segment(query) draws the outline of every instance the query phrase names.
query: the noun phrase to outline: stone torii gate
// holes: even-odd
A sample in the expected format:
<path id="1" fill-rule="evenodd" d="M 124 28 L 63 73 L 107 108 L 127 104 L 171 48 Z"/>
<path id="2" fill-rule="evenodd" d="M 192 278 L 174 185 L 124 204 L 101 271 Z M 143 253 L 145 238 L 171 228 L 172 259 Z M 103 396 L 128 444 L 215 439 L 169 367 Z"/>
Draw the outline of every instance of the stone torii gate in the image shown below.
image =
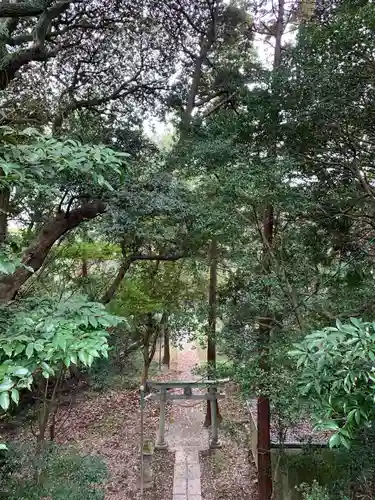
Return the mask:
<path id="1" fill-rule="evenodd" d="M 220 448 L 221 444 L 218 437 L 218 426 L 217 409 L 216 400 L 225 398 L 225 395 L 217 392 L 218 386 L 223 385 L 231 380 L 229 379 L 189 381 L 148 381 L 147 386 L 158 391 L 149 395 L 147 399 L 160 400 L 160 407 L 159 428 L 155 445 L 155 449 L 167 449 L 167 444 L 165 441 L 165 426 L 166 402 L 172 400 L 193 400 L 197 401 L 204 400 L 211 400 L 212 404 L 210 405 L 211 409 L 211 430 L 210 449 Z M 208 388 L 208 392 L 201 394 L 193 394 L 193 388 Z M 172 394 L 167 391 L 171 389 L 183 389 L 183 394 Z"/>

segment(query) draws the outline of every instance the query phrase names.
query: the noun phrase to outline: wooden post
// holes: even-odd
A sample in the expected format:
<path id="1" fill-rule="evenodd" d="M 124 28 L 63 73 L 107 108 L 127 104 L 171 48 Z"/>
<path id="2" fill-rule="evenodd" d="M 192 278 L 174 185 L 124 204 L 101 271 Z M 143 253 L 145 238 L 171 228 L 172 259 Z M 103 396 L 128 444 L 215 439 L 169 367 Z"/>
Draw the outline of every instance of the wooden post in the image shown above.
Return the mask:
<path id="1" fill-rule="evenodd" d="M 143 454 L 144 438 L 144 387 L 143 384 L 140 388 L 140 392 L 141 414 L 141 426 L 140 453 L 140 481 L 141 495 L 143 499 L 144 485 L 144 458 Z"/>
<path id="2" fill-rule="evenodd" d="M 165 449 L 167 448 L 167 444 L 165 441 L 165 426 L 166 404 L 166 389 L 162 388 L 160 392 L 160 406 L 159 427 L 157 439 L 155 446 L 155 449 Z"/>
<path id="3" fill-rule="evenodd" d="M 217 403 L 216 395 L 217 397 L 217 391 L 215 387 L 209 387 L 209 391 L 211 415 L 211 434 L 210 449 L 217 449 L 222 447 L 218 437 L 218 423 L 217 406 L 216 401 Z"/>
<path id="4" fill-rule="evenodd" d="M 153 447 L 151 441 L 146 441 L 148 442 L 144 442 L 142 450 L 143 462 L 142 493 L 144 489 L 152 487 L 153 481 L 152 465 Z"/>

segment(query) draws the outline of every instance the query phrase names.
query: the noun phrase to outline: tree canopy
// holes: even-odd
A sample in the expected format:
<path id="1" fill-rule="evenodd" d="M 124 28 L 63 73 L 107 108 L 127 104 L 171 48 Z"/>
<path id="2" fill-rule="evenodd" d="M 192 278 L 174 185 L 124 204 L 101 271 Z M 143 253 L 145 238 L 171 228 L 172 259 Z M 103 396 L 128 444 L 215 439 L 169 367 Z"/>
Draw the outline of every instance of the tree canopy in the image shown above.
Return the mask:
<path id="1" fill-rule="evenodd" d="M 145 381 L 160 338 L 177 341 L 187 331 L 196 338 L 203 323 L 209 352 L 209 374 L 224 372 L 240 385 L 245 400 L 258 400 L 259 500 L 271 500 L 271 421 L 275 418 L 283 429 L 306 417 L 333 433 L 329 445 L 347 448 L 357 445 L 373 424 L 374 250 L 374 53 L 375 5 L 366 0 L 338 0 L 333 2 L 188 0 L 145 1 L 33 0 L 25 2 L 0 2 L 0 303 L 0 404 L 5 411 L 18 403 L 26 387 L 46 394 L 39 434 L 43 441 L 47 423 L 56 404 L 56 393 L 47 395 L 52 379 L 58 388 L 76 365 L 91 366 L 95 359 L 111 355 L 110 343 L 119 337 L 126 339 L 125 354 L 139 350 L 143 353 Z M 158 141 L 144 130 L 153 121 L 171 126 L 168 140 Z M 259 48 L 259 41 L 271 50 L 269 61 Z M 216 361 L 216 348 L 227 357 L 224 365 Z"/>

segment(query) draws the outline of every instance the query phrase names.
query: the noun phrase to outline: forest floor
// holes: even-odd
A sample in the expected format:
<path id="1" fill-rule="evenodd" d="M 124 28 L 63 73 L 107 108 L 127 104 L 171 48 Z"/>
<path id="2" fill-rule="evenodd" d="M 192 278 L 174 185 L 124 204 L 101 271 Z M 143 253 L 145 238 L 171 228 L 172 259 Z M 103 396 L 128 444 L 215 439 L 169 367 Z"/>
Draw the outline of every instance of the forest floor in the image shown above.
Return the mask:
<path id="1" fill-rule="evenodd" d="M 84 454 L 93 454 L 102 457 L 108 466 L 109 478 L 105 485 L 105 500 L 136 500 L 142 498 L 139 490 L 140 438 L 140 403 L 138 390 L 119 388 L 100 393 L 90 392 L 81 394 L 76 403 L 70 407 L 62 408 L 59 412 L 57 423 L 56 443 L 70 446 L 74 451 Z M 244 405 L 236 396 L 236 392 L 231 392 L 227 398 L 219 403 L 223 421 L 220 436 L 224 444 L 222 449 L 208 452 L 208 442 L 199 455 L 201 478 L 201 498 L 205 500 L 236 500 L 249 499 L 256 500 L 255 468 L 249 460 L 249 454 L 245 439 L 241 434 L 241 421 L 247 418 Z M 170 451 L 155 452 L 153 458 L 154 486 L 144 492 L 143 500 L 172 500 L 175 454 L 172 446 Z M 191 350 L 177 351 L 173 349 L 170 369 L 168 373 L 160 373 L 151 377 L 160 380 L 183 379 L 197 363 L 197 351 Z M 144 416 L 144 434 L 147 439 L 155 440 L 158 424 L 159 410 L 157 402 L 147 401 Z M 183 407 L 169 405 L 167 409 L 167 440 L 169 426 L 178 419 Z M 196 407 L 201 414 L 203 423 L 205 402 Z M 30 439 L 30 431 L 24 429 L 22 439 Z M 202 428 L 202 435 L 208 432 Z M 238 431 L 233 432 L 234 426 Z"/>

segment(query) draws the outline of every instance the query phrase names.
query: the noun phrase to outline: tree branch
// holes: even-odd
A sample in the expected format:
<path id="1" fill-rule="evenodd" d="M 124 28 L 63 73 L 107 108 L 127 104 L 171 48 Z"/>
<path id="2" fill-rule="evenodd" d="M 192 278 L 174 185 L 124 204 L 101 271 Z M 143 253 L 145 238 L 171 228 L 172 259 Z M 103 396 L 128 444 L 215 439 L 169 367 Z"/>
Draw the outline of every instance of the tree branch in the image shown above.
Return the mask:
<path id="1" fill-rule="evenodd" d="M 35 1 L 34 3 L 28 2 L 15 3 L 9 2 L 0 3 L 0 18 L 9 18 L 26 17 L 30 17 L 39 15 L 44 12 L 44 7 L 42 2 Z"/>
<path id="2" fill-rule="evenodd" d="M 203 118 L 206 118 L 212 114 L 224 105 L 229 102 L 230 102 L 232 98 L 236 95 L 237 91 L 234 92 L 229 95 L 229 96 L 224 99 L 220 100 L 216 105 L 205 113 L 203 114 Z"/>
<path id="3" fill-rule="evenodd" d="M 17 72 L 21 67 L 33 61 L 44 62 L 53 57 L 58 53 L 57 49 L 49 51 L 41 50 L 36 47 L 30 49 L 22 52 L 19 52 L 9 56 L 9 58 L 4 61 L 2 67 L 0 67 L 0 90 L 4 90 L 13 79 L 14 79 Z"/>
<path id="4" fill-rule="evenodd" d="M 183 253 L 179 253 L 177 254 L 155 255 L 134 255 L 132 258 L 133 261 L 139 260 L 156 261 L 171 261 L 171 262 L 179 260 L 182 258 L 186 257 L 187 255 Z"/>
<path id="5" fill-rule="evenodd" d="M 100 200 L 95 200 L 86 203 L 70 212 L 68 216 L 63 212 L 58 213 L 45 223 L 37 237 L 29 246 L 25 251 L 22 257 L 22 264 L 33 269 L 34 272 L 40 269 L 54 243 L 61 238 L 64 234 L 73 229 L 83 222 L 92 219 L 105 212 L 106 206 L 104 202 Z M 15 296 L 20 288 L 29 278 L 33 273 L 24 267 L 19 267 L 13 274 L 5 276 L 0 279 L 0 303 L 8 302 Z"/>
<path id="6" fill-rule="evenodd" d="M 126 274 L 130 267 L 133 262 L 138 261 L 158 261 L 156 262 L 165 261 L 173 262 L 185 257 L 186 257 L 186 254 L 178 253 L 180 254 L 153 255 L 149 255 L 135 254 L 125 257 L 113 281 L 101 298 L 100 301 L 105 304 L 109 303 L 115 295 Z"/>

